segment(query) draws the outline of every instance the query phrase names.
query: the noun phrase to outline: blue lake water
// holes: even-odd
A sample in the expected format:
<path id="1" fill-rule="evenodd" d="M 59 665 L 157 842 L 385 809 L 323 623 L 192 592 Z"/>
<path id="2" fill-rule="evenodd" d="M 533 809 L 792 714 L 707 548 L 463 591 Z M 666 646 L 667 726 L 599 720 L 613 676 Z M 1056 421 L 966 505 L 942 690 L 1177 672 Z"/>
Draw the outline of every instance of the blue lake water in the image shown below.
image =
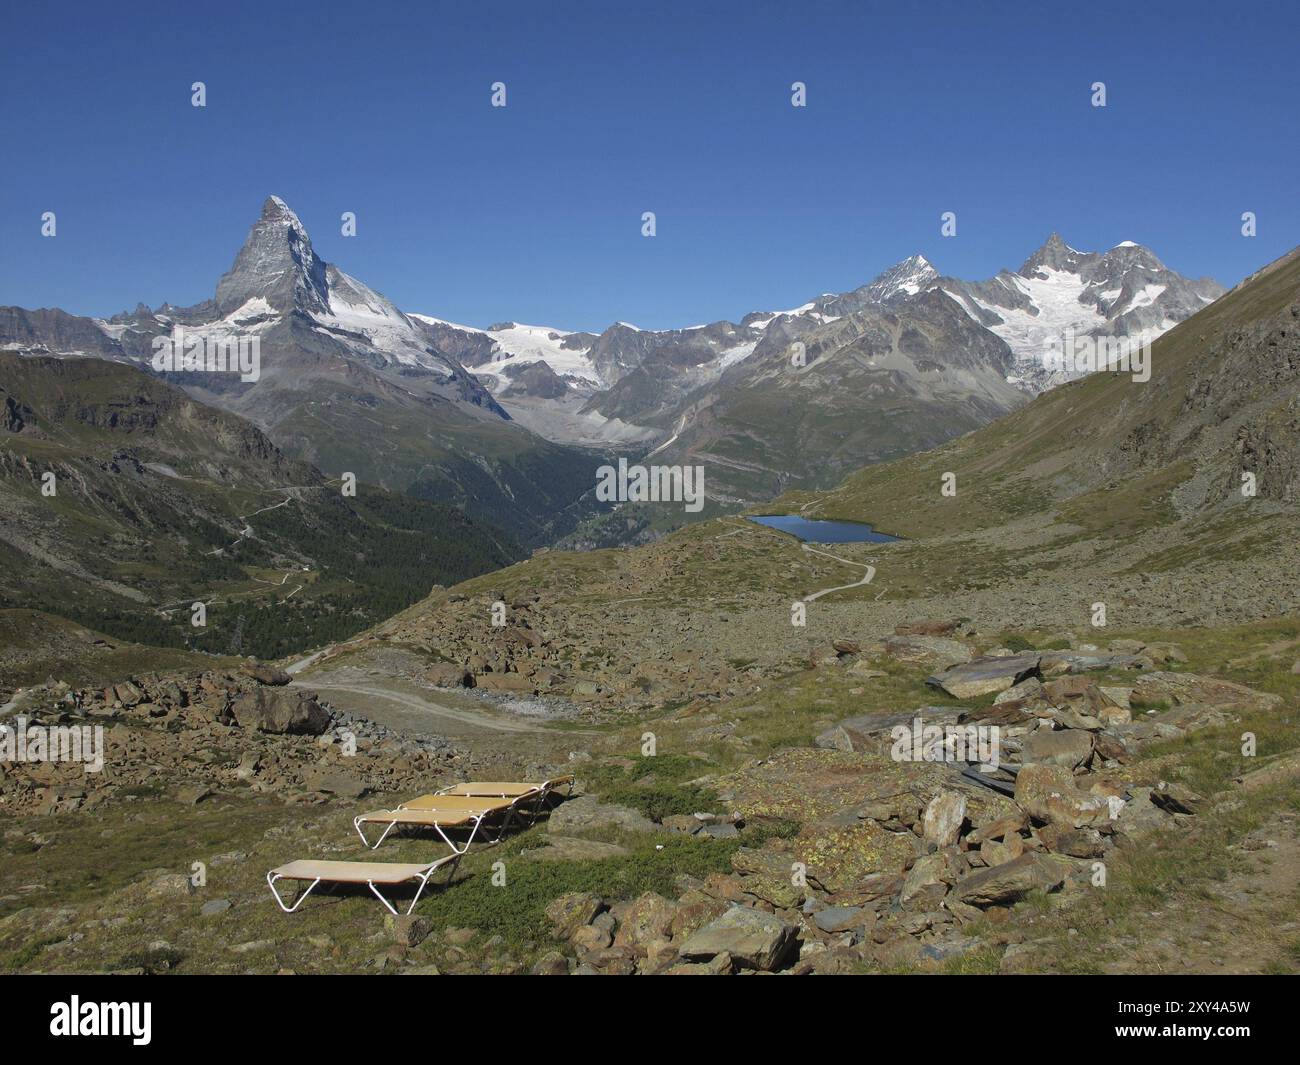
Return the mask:
<path id="1" fill-rule="evenodd" d="M 808 519 L 794 515 L 772 515 L 768 516 L 750 516 L 748 520 L 789 533 L 806 542 L 819 543 L 890 542 L 900 538 L 875 531 L 870 524 L 853 522 Z"/>

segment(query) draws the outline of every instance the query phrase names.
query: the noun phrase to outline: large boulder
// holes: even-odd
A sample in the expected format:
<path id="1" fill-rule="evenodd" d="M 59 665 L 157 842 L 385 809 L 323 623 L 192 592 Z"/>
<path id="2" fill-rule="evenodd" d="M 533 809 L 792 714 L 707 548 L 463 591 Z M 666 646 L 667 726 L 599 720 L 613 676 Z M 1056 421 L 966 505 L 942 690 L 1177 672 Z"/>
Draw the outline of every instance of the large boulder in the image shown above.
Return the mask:
<path id="1" fill-rule="evenodd" d="M 521 693 L 532 694 L 536 692 L 537 685 L 531 678 L 519 673 L 509 673 L 494 672 L 479 674 L 475 679 L 475 686 L 481 690 L 509 693 Z"/>
<path id="2" fill-rule="evenodd" d="M 1159 709 L 1169 706 L 1191 705 L 1239 709 L 1269 709 L 1283 702 L 1281 695 L 1260 692 L 1231 682 L 1190 673 L 1154 672 L 1140 677 L 1130 698 L 1134 709 Z"/>
<path id="3" fill-rule="evenodd" d="M 969 663 L 974 656 L 970 648 L 959 640 L 933 636 L 896 636 L 884 640 L 884 652 L 897 659 L 910 662 L 931 661 L 940 669 L 945 669 L 953 665 Z"/>
<path id="4" fill-rule="evenodd" d="M 547 821 L 547 832 L 562 835 L 588 830 L 612 828 L 630 831 L 653 832 L 670 831 L 631 808 L 599 802 L 594 796 L 580 796 L 563 803 L 552 812 Z"/>
<path id="5" fill-rule="evenodd" d="M 331 724 L 329 714 L 317 701 L 313 693 L 277 688 L 259 687 L 235 700 L 232 711 L 239 727 L 275 734 L 321 735 Z"/>
<path id="6" fill-rule="evenodd" d="M 805 867 L 808 883 L 828 893 L 850 890 L 873 874 L 900 875 L 915 855 L 912 833 L 891 832 L 873 820 L 860 820 L 853 824 L 837 824 L 833 821 L 807 824 L 795 838 L 794 848 Z"/>
<path id="7" fill-rule="evenodd" d="M 1001 692 L 993 701 L 994 705 L 1000 705 L 1006 703 L 1028 703 L 1036 701 L 1041 701 L 1044 693 L 1044 686 L 1039 678 L 1031 676 L 1025 680 Z"/>
<path id="8" fill-rule="evenodd" d="M 438 687 L 460 687 L 473 686 L 473 676 L 464 666 L 448 662 L 442 662 L 431 665 L 424 675 L 425 680 Z"/>
<path id="9" fill-rule="evenodd" d="M 273 686 L 283 686 L 289 684 L 292 679 L 291 675 L 285 671 L 276 667 L 249 660 L 242 663 L 240 667 L 241 672 L 262 684 Z"/>
<path id="10" fill-rule="evenodd" d="M 1084 792 L 1079 789 L 1070 770 L 1060 765 L 1036 763 L 1023 765 L 1017 776 L 1014 800 L 1032 817 L 1039 822 L 1053 824 L 1067 824 L 1073 828 L 1100 827 L 1112 821 L 1122 804 L 1105 796 Z"/>
<path id="11" fill-rule="evenodd" d="M 684 958 L 711 958 L 726 953 L 736 963 L 762 971 L 771 971 L 777 968 L 790 953 L 795 942 L 796 928 L 774 915 L 748 907 L 736 906 L 689 937 L 680 950 Z"/>
<path id="12" fill-rule="evenodd" d="M 1038 673 L 1040 655 L 1036 652 L 998 657 L 983 657 L 966 664 L 954 666 L 928 678 L 926 684 L 939 688 L 955 698 L 968 699 L 1003 691 Z"/>
<path id="13" fill-rule="evenodd" d="M 617 931 L 614 940 L 614 946 L 627 947 L 643 953 L 656 941 L 669 939 L 677 907 L 676 903 L 656 893 L 650 892 L 642 895 L 628 904 L 621 912 Z"/>
<path id="14" fill-rule="evenodd" d="M 730 859 L 733 869 L 741 876 L 743 889 L 746 893 L 780 908 L 791 908 L 800 904 L 806 896 L 806 889 L 800 886 L 793 874 L 796 861 L 789 853 L 765 849 L 748 848 L 741 846 L 733 853 Z"/>
<path id="15" fill-rule="evenodd" d="M 976 872 L 959 881 L 953 891 L 960 902 L 979 907 L 1015 902 L 1036 889 L 1052 891 L 1060 887 L 1073 868 L 1071 864 L 1053 856 L 1030 852 L 1001 865 Z"/>
<path id="16" fill-rule="evenodd" d="M 590 924 L 604 907 L 604 901 L 598 896 L 591 893 L 569 893 L 559 896 L 547 905 L 544 912 L 551 925 L 555 938 L 562 940 L 569 940 L 578 929 Z"/>
<path id="17" fill-rule="evenodd" d="M 880 746 L 878 733 L 881 727 L 881 717 L 877 714 L 868 714 L 847 718 L 837 723 L 817 736 L 813 742 L 817 748 L 838 750 L 848 752 L 874 750 Z"/>
<path id="18" fill-rule="evenodd" d="M 1024 737 L 1022 756 L 1024 763 L 1040 763 L 1060 766 L 1072 770 L 1089 762 L 1093 754 L 1094 742 L 1090 732 L 1077 729 L 1052 730 L 1041 728 Z"/>
<path id="19" fill-rule="evenodd" d="M 1041 668 L 1044 675 L 1054 675 L 1106 670 L 1130 670 L 1151 669 L 1155 663 L 1150 658 L 1142 655 L 1111 653 L 1089 653 L 1077 651 L 1050 651 L 1042 653 Z"/>

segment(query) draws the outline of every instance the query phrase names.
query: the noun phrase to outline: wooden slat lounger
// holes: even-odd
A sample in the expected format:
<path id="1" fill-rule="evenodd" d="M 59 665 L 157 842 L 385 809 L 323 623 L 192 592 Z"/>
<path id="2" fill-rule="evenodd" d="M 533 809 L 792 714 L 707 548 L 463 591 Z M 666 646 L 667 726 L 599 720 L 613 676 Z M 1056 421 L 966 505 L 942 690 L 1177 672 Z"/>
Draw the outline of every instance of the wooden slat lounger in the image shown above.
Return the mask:
<path id="1" fill-rule="evenodd" d="M 407 912 L 412 912 L 433 873 L 444 866 L 449 866 L 448 883 L 461 856 L 457 852 L 429 863 L 396 863 L 298 860 L 290 862 L 268 872 L 267 881 L 271 891 L 281 909 L 287 913 L 293 913 L 320 882 L 347 884 L 366 884 L 392 914 L 399 913 L 375 885 L 398 885 L 410 882 L 418 882 L 419 886 Z M 309 886 L 298 897 L 292 906 L 287 906 L 276 889 L 277 880 L 310 881 Z"/>
<path id="2" fill-rule="evenodd" d="M 377 811 L 354 818 L 354 826 L 362 840 L 372 849 L 377 848 L 397 825 L 432 827 L 455 854 L 466 853 L 485 821 L 504 813 L 503 822 L 493 840 L 498 841 L 510 825 L 515 804 L 515 800 L 448 796 L 440 804 L 417 804 L 419 799 L 390 810 Z M 447 834 L 448 829 L 469 829 L 469 835 L 463 846 L 458 847 Z M 373 844 L 366 838 L 363 825 L 378 824 L 385 826 L 384 831 Z"/>

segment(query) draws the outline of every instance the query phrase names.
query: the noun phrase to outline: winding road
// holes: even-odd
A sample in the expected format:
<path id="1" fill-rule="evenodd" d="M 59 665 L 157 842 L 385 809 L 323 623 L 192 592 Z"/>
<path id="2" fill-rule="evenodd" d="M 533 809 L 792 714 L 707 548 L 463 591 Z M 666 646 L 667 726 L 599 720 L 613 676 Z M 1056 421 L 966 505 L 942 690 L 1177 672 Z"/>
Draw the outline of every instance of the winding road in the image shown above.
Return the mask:
<path id="1" fill-rule="evenodd" d="M 810 553 L 822 555 L 847 565 L 861 566 L 865 567 L 864 576 L 858 581 L 848 584 L 825 589 L 815 592 L 802 598 L 805 603 L 814 601 L 822 596 L 835 592 L 858 587 L 868 584 L 875 576 L 875 568 L 870 564 L 847 559 L 811 547 L 807 543 L 801 544 L 803 550 Z"/>

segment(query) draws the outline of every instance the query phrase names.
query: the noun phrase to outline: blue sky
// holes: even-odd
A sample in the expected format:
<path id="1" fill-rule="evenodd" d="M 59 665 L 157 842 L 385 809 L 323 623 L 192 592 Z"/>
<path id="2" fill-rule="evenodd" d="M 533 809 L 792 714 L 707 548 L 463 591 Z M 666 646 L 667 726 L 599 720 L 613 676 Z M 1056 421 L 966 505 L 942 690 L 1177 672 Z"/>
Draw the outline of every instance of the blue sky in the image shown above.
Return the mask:
<path id="1" fill-rule="evenodd" d="M 1150 245 L 1173 269 L 1231 284 L 1300 242 L 1300 145 L 1294 53 L 1300 21 L 1295 5 L 1122 3 L 1093 5 L 802 3 L 323 3 L 308 5 L 10 5 L 0 50 L 0 303 L 105 315 L 144 303 L 192 304 L 210 296 L 270 192 L 284 197 L 303 219 L 320 254 L 409 309 L 479 326 L 503 320 L 598 330 L 618 319 L 657 329 L 794 306 L 822 292 L 851 289 L 910 253 L 922 252 L 943 272 L 976 279 L 1018 264 L 1056 228 L 1072 246 L 1092 250 L 1130 239 Z M 57 212 L 58 237 L 40 237 L 40 215 Z M 207 83 L 208 107 L 190 107 L 190 84 Z M 1256 211 L 1260 235 L 1242 238 L 1240 215 Z M 791 82 L 807 83 L 808 107 L 790 106 Z M 358 236 L 340 236 L 341 212 L 357 212 Z M 957 212 L 957 236 L 940 237 L 941 212 Z M 508 107 L 490 107 L 492 82 L 506 82 Z M 641 237 L 641 212 L 656 212 L 658 236 Z M 1106 82 L 1108 107 L 1090 106 L 1090 85 Z"/>

